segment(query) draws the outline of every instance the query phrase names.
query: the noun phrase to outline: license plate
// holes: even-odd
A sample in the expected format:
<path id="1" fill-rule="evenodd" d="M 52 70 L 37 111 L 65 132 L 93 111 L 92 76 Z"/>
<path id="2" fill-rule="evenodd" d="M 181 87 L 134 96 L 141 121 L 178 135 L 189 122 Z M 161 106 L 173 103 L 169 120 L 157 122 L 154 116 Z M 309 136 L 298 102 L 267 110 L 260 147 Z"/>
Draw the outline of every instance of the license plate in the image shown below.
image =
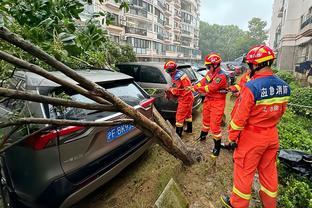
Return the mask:
<path id="1" fill-rule="evenodd" d="M 122 125 L 121 125 L 108 129 L 106 137 L 107 138 L 107 142 L 111 142 L 116 139 L 124 135 L 129 132 L 135 128 L 133 125 L 128 124 L 124 124 Z"/>

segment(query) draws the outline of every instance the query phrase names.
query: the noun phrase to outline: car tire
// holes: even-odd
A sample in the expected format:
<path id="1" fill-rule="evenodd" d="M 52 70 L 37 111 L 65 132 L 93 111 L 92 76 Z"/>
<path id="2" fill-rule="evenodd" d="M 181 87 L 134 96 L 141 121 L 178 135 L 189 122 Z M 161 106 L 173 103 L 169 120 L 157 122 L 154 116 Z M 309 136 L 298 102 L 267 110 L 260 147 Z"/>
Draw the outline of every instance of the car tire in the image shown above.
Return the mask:
<path id="1" fill-rule="evenodd" d="M 5 208 L 16 208 L 25 207 L 23 206 L 19 203 L 18 202 L 13 194 L 8 190 L 7 186 L 2 184 L 2 181 L 1 184 L 1 195 L 2 207 Z M 3 180 L 3 178 L 0 179 Z"/>

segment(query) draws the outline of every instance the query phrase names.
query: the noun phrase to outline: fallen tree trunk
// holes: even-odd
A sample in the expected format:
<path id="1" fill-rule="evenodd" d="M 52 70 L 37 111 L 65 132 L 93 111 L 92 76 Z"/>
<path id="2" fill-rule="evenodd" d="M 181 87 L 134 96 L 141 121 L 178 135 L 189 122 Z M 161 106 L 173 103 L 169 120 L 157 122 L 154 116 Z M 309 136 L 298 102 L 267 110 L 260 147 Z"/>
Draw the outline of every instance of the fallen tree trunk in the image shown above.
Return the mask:
<path id="1" fill-rule="evenodd" d="M 175 139 L 166 131 L 154 122 L 147 118 L 134 108 L 124 102 L 119 98 L 115 96 L 100 86 L 82 76 L 72 69 L 48 54 L 38 47 L 12 33 L 5 28 L 0 26 L 0 38 L 20 48 L 38 58 L 54 68 L 62 72 L 66 75 L 80 84 L 85 90 L 90 91 L 92 95 L 97 95 L 99 99 L 104 97 L 105 103 L 92 96 L 90 98 L 102 104 L 107 104 L 107 100 L 109 102 L 121 112 L 133 119 L 137 127 L 141 130 L 148 135 L 152 134 L 161 141 L 166 148 L 167 151 L 184 162 L 184 164 L 190 164 L 194 163 L 197 159 L 192 156 L 193 155 L 185 151 L 186 146 L 183 142 L 179 143 L 181 146 L 177 146 Z M 28 66 L 23 61 L 21 65 L 19 60 L 15 60 L 19 62 L 13 63 L 12 58 L 8 59 L 6 54 L 2 51 L 2 59 L 7 58 L 6 60 L 16 65 L 24 67 L 28 67 L 28 69 L 41 69 L 42 68 L 32 65 Z M 45 77 L 53 81 L 49 73 L 43 74 L 41 70 L 37 71 L 37 73 L 39 72 Z M 62 84 L 69 84 L 66 81 Z"/>
<path id="2" fill-rule="evenodd" d="M 3 51 L 0 51 L 0 59 L 26 70 L 32 72 L 48 79 L 62 86 L 68 87 L 69 88 L 79 93 L 80 94 L 85 96 L 101 104 L 110 105 L 112 104 L 108 102 L 100 97 L 97 96 L 91 93 L 78 85 L 70 83 L 50 73 L 44 69 L 34 64 L 28 63 L 28 62 L 11 55 Z"/>
<path id="3" fill-rule="evenodd" d="M 57 106 L 73 107 L 77 108 L 81 108 L 91 110 L 112 111 L 116 111 L 117 109 L 111 105 L 108 106 L 95 103 L 86 103 L 69 100 L 67 100 L 59 98 L 44 96 L 26 92 L 25 91 L 15 90 L 0 87 L 0 96 L 8 97 L 16 99 L 26 100 L 41 103 L 45 103 Z"/>
<path id="4" fill-rule="evenodd" d="M 48 124 L 62 126 L 88 126 L 86 127 L 95 126 L 111 126 L 123 124 L 132 124 L 135 122 L 131 119 L 121 119 L 110 121 L 78 121 L 74 120 L 56 119 L 33 118 L 32 118 L 22 118 L 7 122 L 0 122 L 0 128 L 4 128 L 10 126 L 22 125 L 29 124 Z"/>

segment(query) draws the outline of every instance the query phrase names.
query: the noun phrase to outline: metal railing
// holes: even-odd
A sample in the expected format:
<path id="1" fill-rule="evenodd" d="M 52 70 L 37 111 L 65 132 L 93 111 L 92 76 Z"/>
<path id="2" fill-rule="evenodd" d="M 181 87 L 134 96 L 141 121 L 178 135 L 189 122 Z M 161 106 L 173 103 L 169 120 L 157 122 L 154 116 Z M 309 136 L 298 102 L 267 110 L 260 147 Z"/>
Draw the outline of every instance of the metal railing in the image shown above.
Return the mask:
<path id="1" fill-rule="evenodd" d="M 126 26 L 128 27 L 125 27 L 125 32 L 128 33 L 132 34 L 136 34 L 144 36 L 147 36 L 147 30 L 145 29 L 130 27 Z"/>
<path id="2" fill-rule="evenodd" d="M 138 15 L 139 16 L 146 17 L 147 19 L 147 11 L 140 8 L 136 8 L 131 6 L 130 9 L 130 14 Z"/>

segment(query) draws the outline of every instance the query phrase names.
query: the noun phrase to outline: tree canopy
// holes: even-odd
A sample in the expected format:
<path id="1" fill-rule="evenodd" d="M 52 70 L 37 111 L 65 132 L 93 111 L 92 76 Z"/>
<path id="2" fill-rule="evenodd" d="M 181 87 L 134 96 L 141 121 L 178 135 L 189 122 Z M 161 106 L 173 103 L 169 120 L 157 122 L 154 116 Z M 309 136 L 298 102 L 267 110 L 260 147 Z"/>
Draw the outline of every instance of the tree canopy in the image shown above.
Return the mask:
<path id="1" fill-rule="evenodd" d="M 249 21 L 248 31 L 244 31 L 235 25 L 226 25 L 210 24 L 206 22 L 200 21 L 200 41 L 199 45 L 203 55 L 203 57 L 211 52 L 217 52 L 221 54 L 223 60 L 227 61 L 231 61 L 247 52 L 254 45 L 262 44 L 267 39 L 267 35 L 265 29 L 267 23 L 259 18 L 254 18 Z"/>

